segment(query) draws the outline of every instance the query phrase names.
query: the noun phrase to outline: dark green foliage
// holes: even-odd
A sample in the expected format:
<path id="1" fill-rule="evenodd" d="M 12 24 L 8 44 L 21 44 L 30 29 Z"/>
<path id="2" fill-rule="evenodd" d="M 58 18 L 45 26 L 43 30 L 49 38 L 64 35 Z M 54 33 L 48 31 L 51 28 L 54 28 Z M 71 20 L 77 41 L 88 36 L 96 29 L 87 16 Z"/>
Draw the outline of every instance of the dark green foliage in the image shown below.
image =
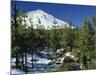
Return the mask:
<path id="1" fill-rule="evenodd" d="M 84 69 L 93 69 L 93 67 L 91 67 L 89 68 L 89 64 L 91 66 L 91 62 L 95 62 L 96 60 L 96 48 L 95 50 L 96 45 L 95 47 L 96 43 L 94 42 L 96 42 L 96 38 L 94 37 L 96 37 L 95 33 L 95 29 L 93 25 L 95 24 L 95 22 L 94 24 L 95 20 L 93 21 L 92 19 L 92 21 L 89 19 L 85 19 L 84 22 L 84 24 L 82 28 L 81 27 L 81 31 L 80 29 L 78 33 L 79 35 L 79 37 L 77 45 L 78 45 L 79 49 L 81 52 L 81 56 L 80 56 L 82 60 L 82 62 L 85 68 Z"/>
<path id="2" fill-rule="evenodd" d="M 51 48 L 55 49 L 55 50 L 59 48 L 59 42 L 58 33 L 56 27 L 53 27 L 55 28 L 51 30 L 50 33 L 50 44 Z"/>

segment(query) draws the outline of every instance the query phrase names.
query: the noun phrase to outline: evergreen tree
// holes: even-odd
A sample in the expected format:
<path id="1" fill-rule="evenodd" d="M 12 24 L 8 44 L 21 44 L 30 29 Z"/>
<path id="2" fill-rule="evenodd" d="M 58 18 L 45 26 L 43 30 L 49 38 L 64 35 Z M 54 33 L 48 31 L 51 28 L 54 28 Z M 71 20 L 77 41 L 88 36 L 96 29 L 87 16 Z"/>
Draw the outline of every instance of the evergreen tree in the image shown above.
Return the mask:
<path id="1" fill-rule="evenodd" d="M 55 50 L 59 48 L 59 42 L 58 44 L 59 41 L 57 31 L 56 26 L 53 26 L 53 28 L 50 32 L 50 44 L 51 48 L 53 48 Z"/>
<path id="2" fill-rule="evenodd" d="M 71 52 L 73 47 L 74 47 L 75 43 L 75 32 L 74 31 L 76 30 L 72 29 L 72 23 L 70 18 L 69 25 L 69 26 L 66 25 L 62 33 L 62 45 L 66 50 L 69 46 L 70 50 Z"/>
<path id="3" fill-rule="evenodd" d="M 85 54 L 86 57 L 84 58 L 89 59 L 87 61 L 83 59 L 85 61 L 82 63 L 86 62 L 86 63 L 89 62 L 90 63 L 93 57 L 94 55 L 95 57 L 94 53 L 95 55 L 95 47 L 94 49 L 95 45 L 95 42 L 94 44 L 95 40 L 94 38 L 93 40 L 93 29 L 91 21 L 88 19 L 87 18 L 84 22 L 84 24 L 80 32 L 79 39 L 79 49 L 81 50 L 81 54 Z M 88 69 L 88 67 L 85 68 Z M 85 66 L 86 64 L 83 65 Z M 88 65 L 90 65 L 89 63 Z M 92 60 L 92 62 L 93 62 L 93 61 Z"/>

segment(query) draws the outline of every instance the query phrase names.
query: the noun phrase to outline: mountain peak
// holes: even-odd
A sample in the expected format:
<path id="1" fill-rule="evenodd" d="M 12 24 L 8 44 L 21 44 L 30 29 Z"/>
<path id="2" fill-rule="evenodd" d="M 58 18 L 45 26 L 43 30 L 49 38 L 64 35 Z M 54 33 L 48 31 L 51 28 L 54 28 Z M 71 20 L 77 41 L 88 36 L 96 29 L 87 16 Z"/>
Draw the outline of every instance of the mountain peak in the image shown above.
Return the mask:
<path id="1" fill-rule="evenodd" d="M 38 9 L 33 11 L 29 11 L 29 12 L 27 12 L 28 18 L 26 19 L 26 24 L 27 24 L 27 26 L 31 26 L 32 25 L 34 26 L 34 28 L 37 28 L 37 25 L 41 25 L 46 28 L 45 29 L 50 29 L 53 28 L 54 26 L 61 28 L 65 27 L 65 25 L 69 26 L 69 24 L 51 15 L 51 14 L 49 14 L 44 11 L 40 9 Z M 31 23 L 30 22 L 29 20 L 31 18 Z M 31 24 L 32 23 L 32 24 Z"/>
<path id="2" fill-rule="evenodd" d="M 30 13 L 30 15 L 38 13 L 39 14 L 46 14 L 46 12 L 42 11 L 44 10 L 38 9 L 36 10 L 27 12 L 28 16 Z"/>
<path id="3" fill-rule="evenodd" d="M 40 9 L 38 9 L 34 11 L 38 12 L 44 12 L 44 11 Z"/>

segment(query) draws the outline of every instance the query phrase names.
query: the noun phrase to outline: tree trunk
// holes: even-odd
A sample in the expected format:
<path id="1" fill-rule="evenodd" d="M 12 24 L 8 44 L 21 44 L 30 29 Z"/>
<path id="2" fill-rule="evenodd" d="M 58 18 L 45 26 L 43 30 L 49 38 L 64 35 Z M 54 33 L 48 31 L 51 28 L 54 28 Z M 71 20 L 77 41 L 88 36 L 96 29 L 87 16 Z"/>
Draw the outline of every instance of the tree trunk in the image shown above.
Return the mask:
<path id="1" fill-rule="evenodd" d="M 21 69 L 24 70 L 24 56 L 22 52 L 22 58 L 21 65 Z"/>
<path id="2" fill-rule="evenodd" d="M 18 56 L 18 52 L 16 52 L 16 68 L 20 67 L 19 66 L 19 61 Z"/>
<path id="3" fill-rule="evenodd" d="M 25 71 L 27 74 L 27 52 L 25 50 Z"/>
<path id="4" fill-rule="evenodd" d="M 34 66 L 33 61 L 33 50 L 32 53 L 32 70 Z"/>

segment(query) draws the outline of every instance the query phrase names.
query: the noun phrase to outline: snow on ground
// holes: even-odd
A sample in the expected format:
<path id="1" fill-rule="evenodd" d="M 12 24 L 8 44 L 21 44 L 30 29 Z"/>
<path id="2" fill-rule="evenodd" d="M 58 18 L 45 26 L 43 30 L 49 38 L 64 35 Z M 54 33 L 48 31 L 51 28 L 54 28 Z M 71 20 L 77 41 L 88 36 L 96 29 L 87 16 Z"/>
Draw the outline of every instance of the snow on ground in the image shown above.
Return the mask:
<path id="1" fill-rule="evenodd" d="M 33 61 L 34 65 L 33 63 L 34 68 L 32 68 L 32 58 L 30 54 L 27 54 L 27 63 L 28 69 L 28 73 L 36 73 L 45 72 L 47 70 L 55 71 L 58 69 L 56 68 L 60 66 L 55 63 L 51 64 L 48 64 L 53 61 L 51 60 L 49 60 L 47 56 L 52 56 L 53 58 L 53 54 L 55 57 L 55 52 L 54 52 L 51 50 L 50 49 L 48 53 L 48 51 L 46 51 L 42 52 L 44 51 L 40 52 L 40 56 L 38 53 L 34 53 L 33 56 Z M 12 69 L 12 73 L 10 74 L 15 74 L 13 73 L 18 74 L 18 73 L 21 74 L 23 73 L 23 71 L 16 69 Z M 11 60 L 11 65 L 13 65 L 14 64 L 15 66 L 15 62 L 16 60 L 17 59 L 13 58 Z M 24 58 L 24 64 L 25 62 L 25 56 Z M 20 60 L 21 62 L 21 57 Z"/>
<path id="2" fill-rule="evenodd" d="M 11 74 L 14 75 L 18 75 L 21 74 L 19 75 L 26 73 L 18 69 L 11 69 Z"/>
<path id="3" fill-rule="evenodd" d="M 34 63 L 39 64 L 47 64 L 52 61 L 47 59 L 48 58 L 43 58 L 39 57 L 35 52 L 33 55 L 33 59 L 37 61 L 33 61 Z M 31 62 L 32 57 L 30 56 L 26 58 L 28 59 L 28 62 Z"/>

